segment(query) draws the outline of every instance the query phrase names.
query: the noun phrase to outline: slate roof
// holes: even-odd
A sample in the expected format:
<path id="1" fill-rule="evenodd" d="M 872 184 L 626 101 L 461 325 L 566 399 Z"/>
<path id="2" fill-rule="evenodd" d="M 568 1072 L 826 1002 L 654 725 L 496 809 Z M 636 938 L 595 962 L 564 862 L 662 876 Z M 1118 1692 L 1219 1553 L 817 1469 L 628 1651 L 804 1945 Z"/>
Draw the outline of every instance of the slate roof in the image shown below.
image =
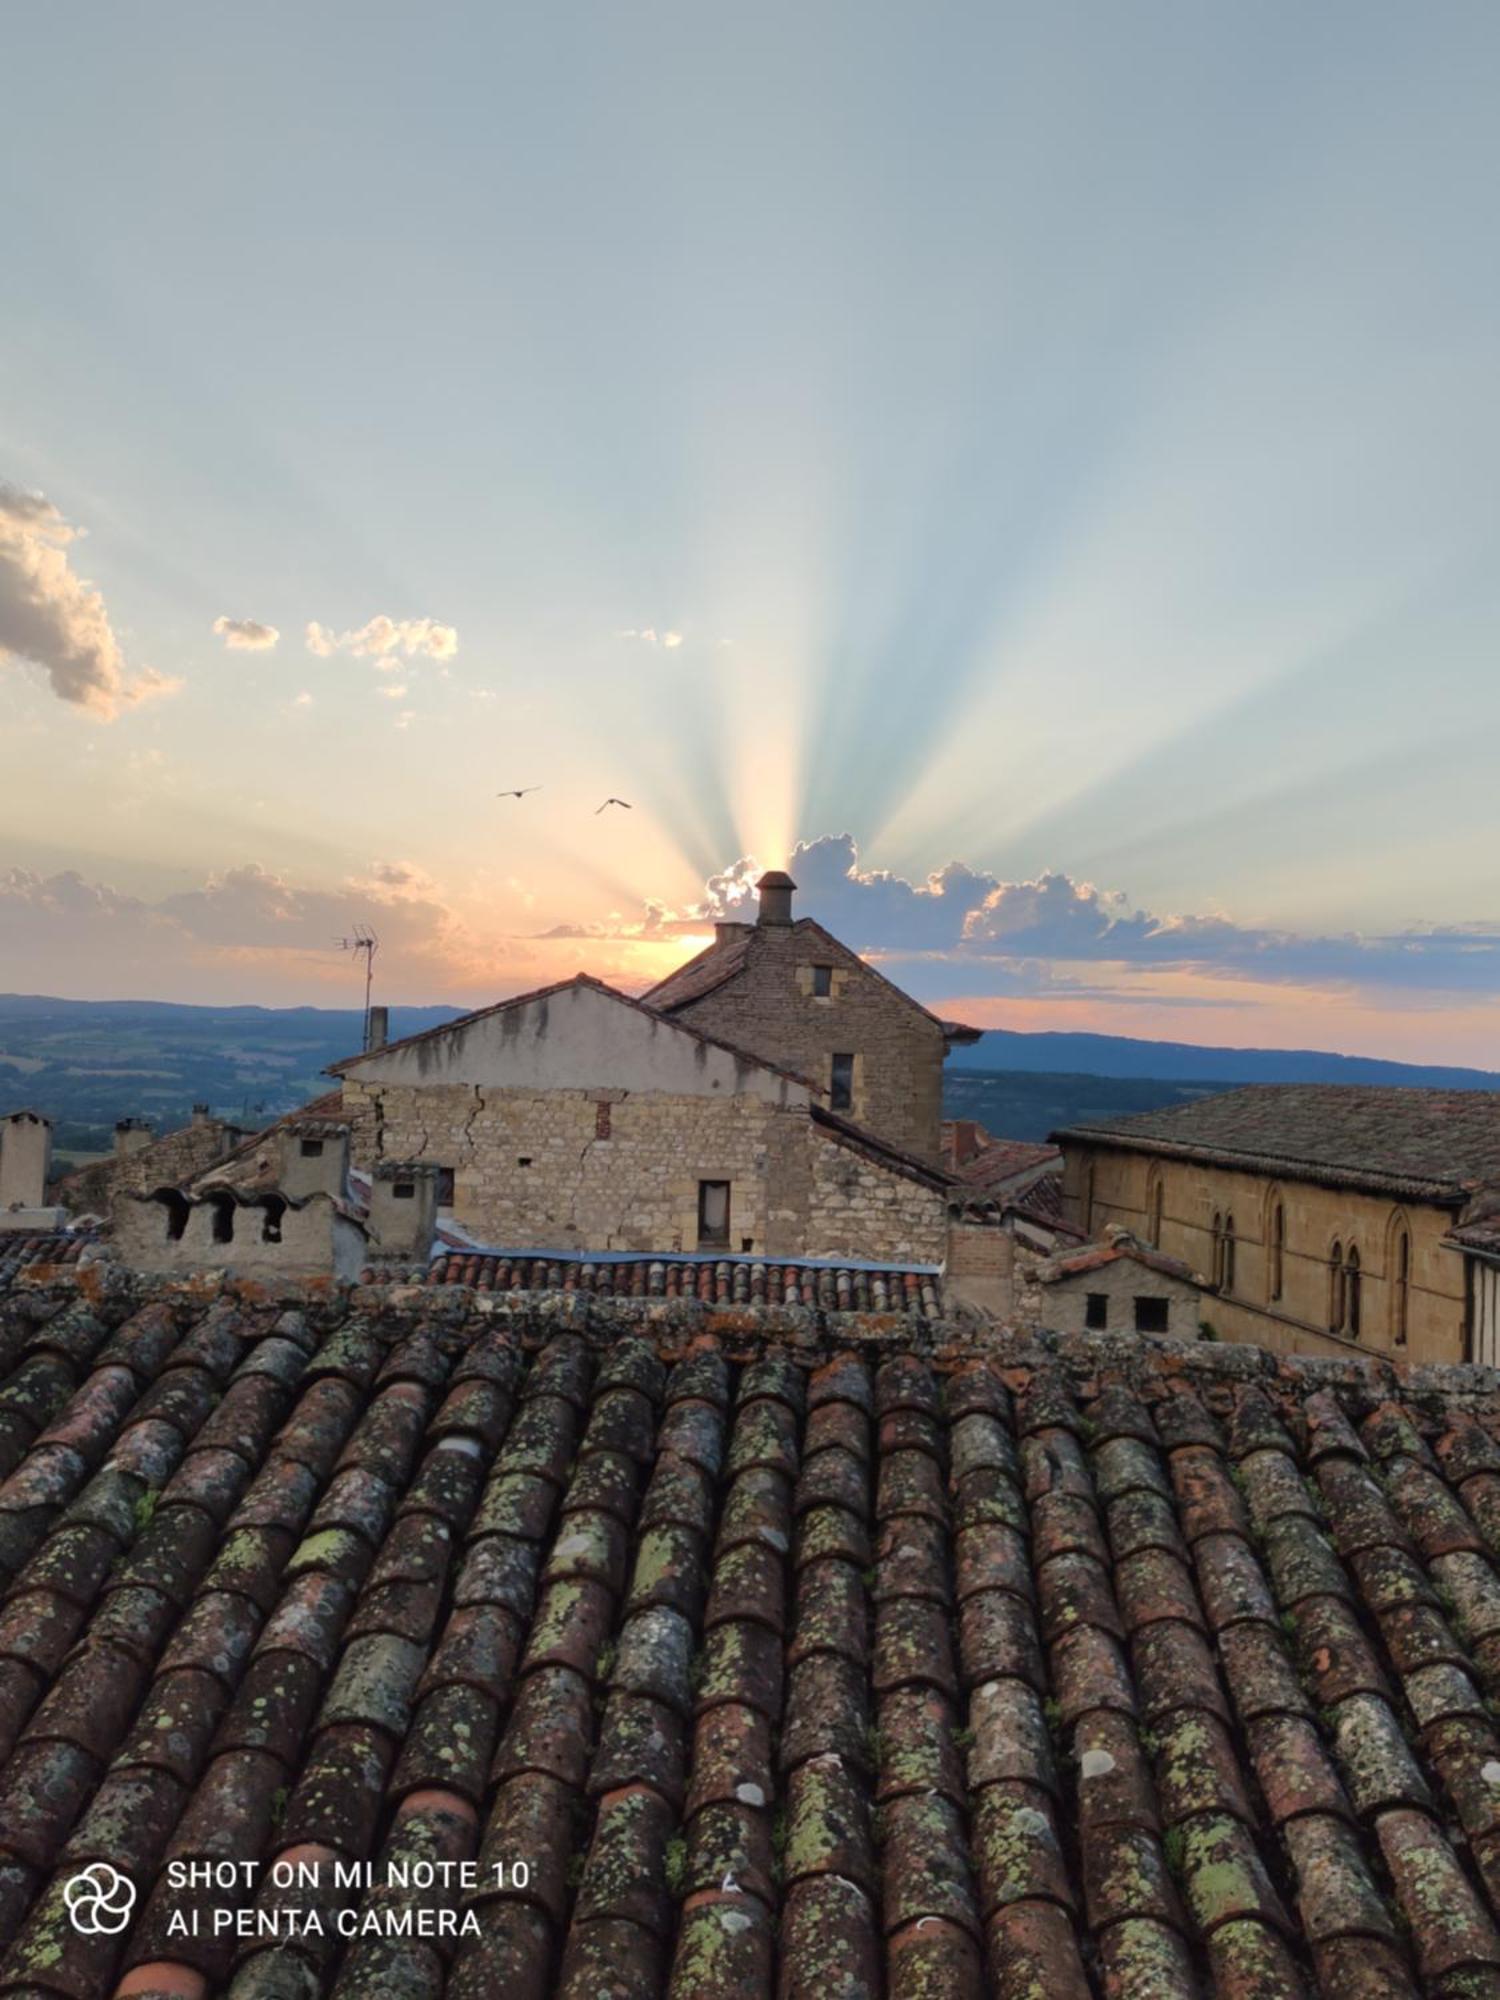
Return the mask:
<path id="1" fill-rule="evenodd" d="M 1052 1134 L 1053 1140 L 1106 1143 L 1139 1151 L 1202 1159 L 1261 1172 L 1457 1205 L 1474 1186 L 1500 1179 L 1500 1092 L 1293 1084 L 1248 1086 L 1115 1121 L 1075 1124 Z"/>
<path id="2" fill-rule="evenodd" d="M 833 1350 L 766 1343 L 746 1315 L 655 1308 L 610 1345 L 576 1300 L 570 1328 L 445 1289 L 363 1290 L 286 1309 L 253 1294 L 52 1289 L 0 1307 L 0 1995 L 221 1994 L 233 2000 L 479 2000 L 622 1995 L 1093 2000 L 1115 1995 L 1481 2000 L 1500 1991 L 1500 1398 L 1495 1373 L 1276 1360 L 1248 1349 L 1100 1337 L 968 1347 L 847 1321 Z M 302 1863 L 321 1885 L 218 1887 L 200 1909 L 472 1912 L 469 1937 L 181 1934 L 167 1862 Z M 120 1868 L 140 1894 L 123 1932 L 81 1934 L 67 1921 L 63 1884 L 96 1860 Z M 482 1864 L 475 1891 L 380 1886 L 416 1861 Z M 333 1863 L 374 1862 L 376 1887 L 328 1888 Z"/>

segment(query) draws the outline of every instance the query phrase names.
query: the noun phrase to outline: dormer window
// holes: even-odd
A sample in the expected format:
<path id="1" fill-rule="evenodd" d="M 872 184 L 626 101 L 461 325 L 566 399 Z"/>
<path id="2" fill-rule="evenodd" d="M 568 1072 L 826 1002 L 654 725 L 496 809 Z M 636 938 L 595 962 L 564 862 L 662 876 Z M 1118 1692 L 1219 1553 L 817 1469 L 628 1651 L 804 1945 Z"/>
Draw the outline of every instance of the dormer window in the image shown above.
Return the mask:
<path id="1" fill-rule="evenodd" d="M 813 997 L 828 998 L 832 996 L 832 977 L 833 969 L 830 965 L 822 964 L 811 967 L 812 985 L 811 989 Z"/>

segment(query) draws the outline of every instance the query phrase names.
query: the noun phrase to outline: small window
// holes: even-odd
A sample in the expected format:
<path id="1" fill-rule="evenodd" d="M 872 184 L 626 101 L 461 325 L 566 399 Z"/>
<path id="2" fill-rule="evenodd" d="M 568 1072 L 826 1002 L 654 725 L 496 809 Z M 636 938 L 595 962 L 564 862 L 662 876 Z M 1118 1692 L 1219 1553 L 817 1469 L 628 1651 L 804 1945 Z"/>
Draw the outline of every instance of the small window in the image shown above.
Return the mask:
<path id="1" fill-rule="evenodd" d="M 748 1236 L 741 1239 L 741 1250 L 742 1254 L 749 1254 L 753 1252 L 754 1246 L 753 1238 Z"/>
<path id="2" fill-rule="evenodd" d="M 849 1110 L 853 1103 L 853 1085 L 854 1057 L 852 1053 L 835 1053 L 831 1058 L 830 1104 L 834 1110 Z"/>
<path id="3" fill-rule="evenodd" d="M 1169 1324 L 1169 1301 L 1165 1296 L 1137 1295 L 1134 1301 L 1134 1321 L 1136 1331 L 1144 1333 L 1167 1333 Z"/>
<path id="4" fill-rule="evenodd" d="M 828 965 L 813 965 L 812 970 L 812 992 L 814 997 L 831 997 L 832 989 L 832 967 Z"/>
<path id="5" fill-rule="evenodd" d="M 529 1169 L 533 1163 L 532 1156 L 518 1156 L 517 1161 L 517 1165 L 518 1169 Z"/>
<path id="6" fill-rule="evenodd" d="M 608 1140 L 611 1136 L 611 1105 L 607 1100 L 596 1104 L 596 1124 L 595 1135 L 596 1139 Z"/>
<path id="7" fill-rule="evenodd" d="M 392 1198 L 398 1200 L 410 1200 L 415 1198 L 416 1189 L 415 1183 L 409 1180 L 394 1182 L 392 1186 Z"/>
<path id="8" fill-rule="evenodd" d="M 317 1158 L 322 1156 L 324 1151 L 324 1141 L 317 1139 L 304 1138 L 300 1142 L 300 1156 L 304 1158 Z"/>
<path id="9" fill-rule="evenodd" d="M 454 1202 L 455 1184 L 455 1170 L 451 1167 L 438 1167 L 436 1181 L 437 1204 L 439 1208 L 452 1208 Z"/>
<path id="10" fill-rule="evenodd" d="M 729 1236 L 730 1182 L 723 1180 L 704 1180 L 699 1182 L 698 1219 L 698 1239 L 700 1247 L 728 1247 Z"/>
<path id="11" fill-rule="evenodd" d="M 1093 1330 L 1102 1330 L 1108 1327 L 1108 1295 L 1100 1293 L 1090 1293 L 1086 1295 L 1084 1320 L 1086 1328 Z"/>

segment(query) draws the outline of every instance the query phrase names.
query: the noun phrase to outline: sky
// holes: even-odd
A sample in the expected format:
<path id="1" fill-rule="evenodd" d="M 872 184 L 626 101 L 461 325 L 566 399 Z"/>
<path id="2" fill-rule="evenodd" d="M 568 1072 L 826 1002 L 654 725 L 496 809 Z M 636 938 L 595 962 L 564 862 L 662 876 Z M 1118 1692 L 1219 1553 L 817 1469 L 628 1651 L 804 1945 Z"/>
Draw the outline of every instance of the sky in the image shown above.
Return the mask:
<path id="1" fill-rule="evenodd" d="M 0 990 L 87 996 L 356 1005 L 361 974 L 333 941 L 364 924 L 378 933 L 377 999 L 477 1004 L 586 969 L 639 991 L 704 942 L 764 866 L 790 865 L 810 913 L 930 1003 L 975 1022 L 1500 1065 L 1500 394 L 1500 268 L 1494 255 L 1500 13 L 1477 4 L 1062 0 L 1054 5 L 467 6 L 157 0 L 147 11 L 94 3 L 9 18 L 0 281 Z"/>

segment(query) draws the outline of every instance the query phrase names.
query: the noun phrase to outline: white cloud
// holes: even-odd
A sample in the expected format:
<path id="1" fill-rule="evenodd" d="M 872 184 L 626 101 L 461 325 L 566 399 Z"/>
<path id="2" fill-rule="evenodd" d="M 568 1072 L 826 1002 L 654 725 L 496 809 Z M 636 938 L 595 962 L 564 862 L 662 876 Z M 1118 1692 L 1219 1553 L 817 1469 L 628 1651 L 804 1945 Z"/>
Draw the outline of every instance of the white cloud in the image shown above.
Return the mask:
<path id="1" fill-rule="evenodd" d="M 105 720 L 114 719 L 123 708 L 174 690 L 180 684 L 148 669 L 129 671 L 100 591 L 72 570 L 69 547 L 79 533 L 44 496 L 0 484 L 0 658 L 29 662 L 43 669 L 56 696 Z"/>
<path id="2" fill-rule="evenodd" d="M 617 631 L 615 636 L 621 640 L 654 646 L 660 645 L 668 649 L 676 649 L 684 643 L 684 634 L 674 629 L 658 630 L 654 627 L 649 626 L 644 628 L 628 628 Z"/>
<path id="3" fill-rule="evenodd" d="M 314 620 L 306 626 L 305 640 L 309 652 L 326 659 L 339 652 L 375 660 L 380 671 L 391 671 L 398 655 L 408 658 L 424 657 L 441 662 L 455 657 L 459 643 L 456 628 L 430 619 L 395 620 L 381 613 L 361 627 L 338 634 Z"/>
<path id="4" fill-rule="evenodd" d="M 275 648 L 280 636 L 278 628 L 255 620 L 243 620 L 221 615 L 213 622 L 212 631 L 223 638 L 227 648 L 231 650 L 264 651 Z"/>
<path id="5" fill-rule="evenodd" d="M 408 687 L 404 684 L 383 685 L 375 691 L 380 697 L 393 700 L 405 698 L 408 693 Z"/>

